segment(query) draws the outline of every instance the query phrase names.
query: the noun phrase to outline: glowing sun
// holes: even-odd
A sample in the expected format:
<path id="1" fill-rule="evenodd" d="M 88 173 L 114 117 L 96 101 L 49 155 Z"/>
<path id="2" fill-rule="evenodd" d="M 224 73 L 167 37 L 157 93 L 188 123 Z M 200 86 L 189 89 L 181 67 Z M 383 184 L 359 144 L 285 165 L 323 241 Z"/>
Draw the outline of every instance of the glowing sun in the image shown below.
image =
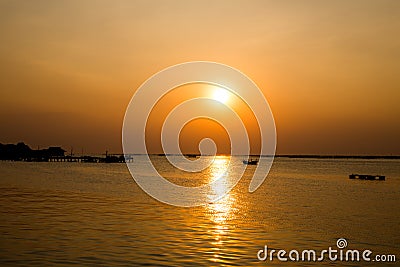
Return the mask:
<path id="1" fill-rule="evenodd" d="M 222 103 L 226 103 L 229 99 L 229 92 L 227 90 L 223 89 L 216 89 L 213 93 L 212 97 L 213 99 Z"/>

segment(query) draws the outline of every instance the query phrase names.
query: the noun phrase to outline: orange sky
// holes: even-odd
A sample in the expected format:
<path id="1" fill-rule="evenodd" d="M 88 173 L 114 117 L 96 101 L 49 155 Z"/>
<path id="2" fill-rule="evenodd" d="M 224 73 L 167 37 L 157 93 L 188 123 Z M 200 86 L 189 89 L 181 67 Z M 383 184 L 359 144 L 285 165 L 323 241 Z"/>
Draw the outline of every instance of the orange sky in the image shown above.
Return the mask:
<path id="1" fill-rule="evenodd" d="M 400 69 L 400 1 L 187 1 L 17 1 L 0 1 L 0 143 L 24 141 L 33 147 L 59 145 L 69 150 L 71 146 L 78 152 L 103 153 L 106 149 L 116 153 L 121 151 L 121 126 L 126 106 L 137 88 L 150 76 L 168 66 L 192 60 L 216 61 L 239 69 L 257 83 L 268 100 L 275 118 L 277 130 L 277 152 L 281 154 L 400 154 L 400 77 L 398 73 Z M 191 141 L 183 134 L 181 144 Z M 193 144 L 186 144 L 190 151 Z M 215 128 L 210 135 L 218 133 Z"/>

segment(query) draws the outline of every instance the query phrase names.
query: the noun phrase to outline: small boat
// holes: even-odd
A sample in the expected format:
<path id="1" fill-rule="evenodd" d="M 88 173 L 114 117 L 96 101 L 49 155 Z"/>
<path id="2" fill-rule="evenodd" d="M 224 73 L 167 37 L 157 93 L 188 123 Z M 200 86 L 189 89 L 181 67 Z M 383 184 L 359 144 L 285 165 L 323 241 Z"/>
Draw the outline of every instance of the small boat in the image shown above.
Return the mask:
<path id="1" fill-rule="evenodd" d="M 258 164 L 258 160 L 248 159 L 250 160 L 243 160 L 243 164 L 248 165 L 257 165 Z"/>

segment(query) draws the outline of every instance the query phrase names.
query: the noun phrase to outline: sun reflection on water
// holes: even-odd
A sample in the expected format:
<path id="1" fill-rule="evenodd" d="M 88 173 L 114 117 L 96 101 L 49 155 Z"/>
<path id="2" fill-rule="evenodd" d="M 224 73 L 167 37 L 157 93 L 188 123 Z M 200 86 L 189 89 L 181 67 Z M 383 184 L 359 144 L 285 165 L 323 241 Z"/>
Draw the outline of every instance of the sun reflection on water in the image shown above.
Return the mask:
<path id="1" fill-rule="evenodd" d="M 233 225 L 229 222 L 235 218 L 235 207 L 234 207 L 236 200 L 235 196 L 230 192 L 217 202 L 211 203 L 206 206 L 206 213 L 212 223 L 212 227 L 208 231 L 213 240 L 210 244 L 213 246 L 209 261 L 219 262 L 224 244 L 229 241 L 229 233 Z M 230 183 L 228 167 L 231 159 L 229 156 L 217 156 L 209 169 L 209 176 L 210 182 L 215 182 L 213 189 L 214 194 L 219 194 L 227 189 Z"/>

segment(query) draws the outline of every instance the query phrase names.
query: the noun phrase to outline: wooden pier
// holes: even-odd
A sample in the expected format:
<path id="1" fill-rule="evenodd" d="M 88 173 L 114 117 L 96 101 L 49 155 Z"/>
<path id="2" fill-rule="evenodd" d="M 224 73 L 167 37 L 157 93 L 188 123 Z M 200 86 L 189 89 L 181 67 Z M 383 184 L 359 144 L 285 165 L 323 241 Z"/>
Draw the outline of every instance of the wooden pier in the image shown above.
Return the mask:
<path id="1" fill-rule="evenodd" d="M 19 161 L 38 162 L 68 162 L 91 163 L 122 163 L 131 162 L 133 161 L 133 157 L 131 156 L 119 154 L 114 154 L 116 155 L 107 155 L 106 157 L 94 156 L 75 156 L 71 155 L 63 156 L 54 156 L 38 158 L 25 158 Z"/>
<path id="2" fill-rule="evenodd" d="M 72 162 L 93 163 L 119 163 L 132 162 L 134 157 L 126 155 L 118 154 L 117 154 L 115 155 L 106 155 L 106 157 L 90 156 L 58 156 L 50 157 L 46 159 L 42 161 L 55 162 Z"/>
<path id="3" fill-rule="evenodd" d="M 93 156 L 85 155 L 77 156 L 73 155 L 71 146 L 71 153 L 68 155 L 65 154 L 66 150 L 65 150 L 60 147 L 50 147 L 42 149 L 33 150 L 29 146 L 22 142 L 15 144 L 0 144 L 0 161 L 14 161 L 37 162 L 72 162 L 95 163 L 121 163 L 132 162 L 133 160 L 132 154 L 108 154 L 108 150 L 103 156 Z"/>
<path id="4" fill-rule="evenodd" d="M 385 176 L 381 175 L 372 175 L 356 174 L 350 174 L 349 177 L 349 179 L 353 179 L 368 180 L 376 180 L 383 181 L 385 180 Z"/>

